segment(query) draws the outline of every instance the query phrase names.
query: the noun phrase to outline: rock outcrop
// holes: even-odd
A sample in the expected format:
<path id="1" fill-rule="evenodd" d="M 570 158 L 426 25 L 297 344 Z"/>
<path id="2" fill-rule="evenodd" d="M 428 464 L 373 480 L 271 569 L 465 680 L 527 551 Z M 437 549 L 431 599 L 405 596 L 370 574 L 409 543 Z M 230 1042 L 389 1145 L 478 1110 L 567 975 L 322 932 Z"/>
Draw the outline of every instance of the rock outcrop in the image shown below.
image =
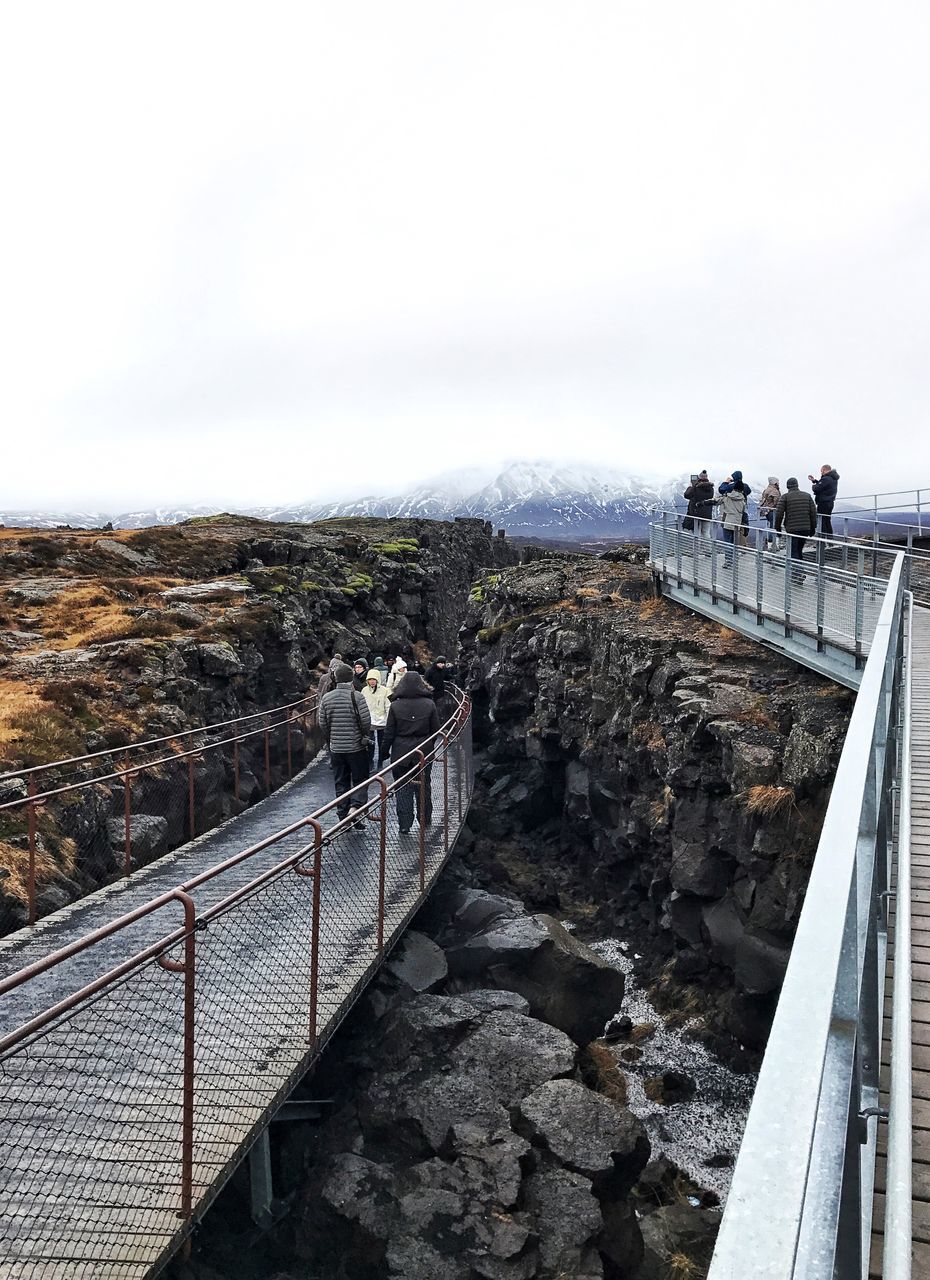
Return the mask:
<path id="1" fill-rule="evenodd" d="M 460 637 L 484 755 L 470 818 L 469 863 L 533 903 L 567 909 L 576 905 L 629 938 L 641 937 L 657 974 L 699 984 L 702 993 L 715 992 L 716 1011 L 738 1040 L 761 1045 L 782 978 L 848 717 L 850 693 L 664 601 L 653 599 L 646 571 L 620 560 L 580 561 L 549 557 L 493 576 L 476 593 Z"/>

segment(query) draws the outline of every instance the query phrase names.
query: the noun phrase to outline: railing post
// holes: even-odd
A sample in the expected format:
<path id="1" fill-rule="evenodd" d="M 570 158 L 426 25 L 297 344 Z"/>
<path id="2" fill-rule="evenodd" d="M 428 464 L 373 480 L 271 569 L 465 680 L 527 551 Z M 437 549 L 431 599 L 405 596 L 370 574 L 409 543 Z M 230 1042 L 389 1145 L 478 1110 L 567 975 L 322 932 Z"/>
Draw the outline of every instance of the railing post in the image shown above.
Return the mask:
<path id="1" fill-rule="evenodd" d="M 124 874 L 128 879 L 131 874 L 131 788 L 129 770 L 130 764 L 128 751 L 124 756 Z"/>
<path id="2" fill-rule="evenodd" d="M 36 793 L 36 784 L 34 775 L 30 775 L 27 786 L 28 793 L 30 797 L 27 808 L 28 842 L 29 867 L 28 874 L 28 921 L 30 925 L 35 924 L 37 909 L 36 900 L 37 896 L 36 875 L 36 814 L 34 797 Z"/>
<path id="3" fill-rule="evenodd" d="M 426 801 L 426 757 L 422 750 L 418 749 L 416 753 L 419 761 L 419 819 L 418 826 L 420 891 L 423 892 L 425 888 L 425 871 L 426 867 L 425 846 L 425 826 L 424 821 Z"/>
<path id="4" fill-rule="evenodd" d="M 763 625 L 763 580 L 764 568 L 762 548 L 762 528 L 756 528 L 755 533 L 756 593 L 756 617 L 757 625 Z"/>
<path id="5" fill-rule="evenodd" d="M 195 810 L 195 790 L 194 759 L 193 755 L 188 755 L 188 816 L 189 838 L 193 839 L 196 833 Z"/>
<path id="6" fill-rule="evenodd" d="M 271 794 L 270 748 L 270 735 L 269 728 L 266 722 L 263 735 L 264 741 L 264 754 L 265 776 L 266 796 Z"/>
<path id="7" fill-rule="evenodd" d="M 792 548 L 792 535 L 785 529 L 785 571 L 784 594 L 784 635 L 789 638 L 791 634 L 790 623 L 792 602 L 791 598 Z"/>
<path id="8" fill-rule="evenodd" d="M 443 748 L 443 772 L 444 794 L 443 819 L 444 831 L 444 850 L 447 855 L 449 851 L 449 780 L 448 757 L 448 738 L 447 734 L 442 734 Z"/>
<path id="9" fill-rule="evenodd" d="M 818 652 L 824 652 L 824 617 L 825 595 L 825 542 L 820 538 L 817 542 L 817 581 L 816 604 L 816 622 L 817 648 Z"/>
<path id="10" fill-rule="evenodd" d="M 319 958 L 319 940 L 321 893 L 323 832 L 322 824 L 314 819 L 307 819 L 307 823 L 314 831 L 313 862 L 311 871 L 302 871 L 298 864 L 294 869 L 312 878 L 310 966 L 308 1027 L 308 1042 L 311 1050 L 316 1049 L 318 1038 Z"/>
<path id="11" fill-rule="evenodd" d="M 733 557 L 732 570 L 732 583 L 731 587 L 732 609 L 734 615 L 738 613 L 739 609 L 738 597 L 739 579 L 739 558 L 740 554 L 739 539 L 741 535 L 741 527 L 733 531 L 732 553 Z"/>
<path id="12" fill-rule="evenodd" d="M 667 569 L 668 536 L 667 523 L 667 512 L 663 510 L 662 515 L 662 561 L 663 577 L 666 573 Z"/>
<path id="13" fill-rule="evenodd" d="M 716 522 L 714 521 L 711 526 L 711 564 L 710 568 L 711 586 L 711 593 L 712 603 L 717 604 L 717 558 L 718 540 L 716 534 Z"/>
<path id="14" fill-rule="evenodd" d="M 848 518 L 843 516 L 843 537 L 842 560 L 842 570 L 848 571 L 848 555 L 849 545 Z"/>
<path id="15" fill-rule="evenodd" d="M 285 723 L 287 742 L 286 750 L 287 760 L 287 775 L 289 780 L 293 777 L 292 757 L 292 744 L 291 737 L 293 720 L 289 713 Z"/>
<path id="16" fill-rule="evenodd" d="M 379 956 L 383 956 L 384 948 L 386 872 L 386 841 L 388 806 L 387 795 L 387 785 L 383 777 L 378 779 L 381 795 L 380 808 L 379 853 L 378 907 L 377 920 L 377 945 Z"/>
<path id="17" fill-rule="evenodd" d="M 675 528 L 676 550 L 676 562 L 677 584 L 679 590 L 683 586 L 682 571 L 682 540 L 681 517 L 676 514 Z"/>
<path id="18" fill-rule="evenodd" d="M 185 1221 L 191 1219 L 193 1207 L 194 1090 L 195 1054 L 195 935 L 197 927 L 195 902 L 183 890 L 176 890 L 175 894 L 184 907 L 184 961 L 177 962 L 164 955 L 158 957 L 159 964 L 168 971 L 184 974 L 183 1094 L 182 1109 L 182 1139 L 181 1206 L 177 1216 Z"/>
<path id="19" fill-rule="evenodd" d="M 240 802 L 240 755 L 239 748 L 240 738 L 235 738 L 233 745 L 234 785 L 234 797 L 237 804 Z"/>
<path id="20" fill-rule="evenodd" d="M 865 556 L 865 549 L 860 547 L 857 552 L 857 571 L 855 609 L 854 638 L 855 663 L 857 670 L 862 666 L 863 654 L 862 638 L 863 634 Z"/>

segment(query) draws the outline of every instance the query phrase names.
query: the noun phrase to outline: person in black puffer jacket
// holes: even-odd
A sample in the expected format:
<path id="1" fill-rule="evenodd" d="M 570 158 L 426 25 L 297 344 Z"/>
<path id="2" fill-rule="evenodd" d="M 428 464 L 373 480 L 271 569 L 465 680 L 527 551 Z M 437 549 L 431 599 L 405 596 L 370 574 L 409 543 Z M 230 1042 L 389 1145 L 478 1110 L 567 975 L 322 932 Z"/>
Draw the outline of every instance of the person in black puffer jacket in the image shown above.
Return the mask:
<path id="1" fill-rule="evenodd" d="M 775 512 L 775 530 L 779 533 L 784 525 L 785 532 L 790 535 L 790 555 L 793 560 L 802 561 L 805 542 L 815 532 L 817 515 L 814 502 L 810 495 L 800 492 L 796 478 L 792 477 L 786 481 L 787 491 L 782 495 Z M 797 571 L 793 575 L 797 580 Z"/>
<path id="2" fill-rule="evenodd" d="M 682 494 L 688 501 L 687 514 L 681 527 L 686 531 L 696 533 L 699 540 L 709 540 L 712 536 L 712 521 L 714 514 L 714 501 L 715 493 L 713 483 L 709 481 L 708 473 L 704 469 Z"/>
<path id="3" fill-rule="evenodd" d="M 812 474 L 808 477 L 812 484 L 812 489 L 821 526 L 820 531 L 823 536 L 830 536 L 834 533 L 831 518 L 838 489 L 839 473 L 828 464 L 824 464 L 821 468 L 820 478 L 816 479 Z"/>
<path id="4" fill-rule="evenodd" d="M 427 754 L 433 749 L 435 735 L 441 726 L 430 686 L 416 673 L 408 673 L 394 686 L 384 738 L 384 752 L 389 752 L 392 764 L 419 747 Z M 422 827 L 429 826 L 432 820 L 431 765 L 425 766 L 425 796 L 424 813 L 420 809 L 419 760 L 415 755 L 392 769 L 395 781 L 412 777 L 395 793 L 400 831 L 405 834 L 411 830 L 416 803 L 417 817 Z"/>

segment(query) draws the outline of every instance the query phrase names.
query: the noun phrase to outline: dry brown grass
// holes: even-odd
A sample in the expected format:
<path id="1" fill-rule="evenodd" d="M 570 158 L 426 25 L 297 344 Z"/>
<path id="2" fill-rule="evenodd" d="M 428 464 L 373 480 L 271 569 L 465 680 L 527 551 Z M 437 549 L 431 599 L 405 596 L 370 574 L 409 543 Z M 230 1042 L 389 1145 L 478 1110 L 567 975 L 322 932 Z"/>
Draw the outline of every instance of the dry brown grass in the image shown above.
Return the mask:
<path id="1" fill-rule="evenodd" d="M 607 1044 L 600 1040 L 595 1040 L 588 1044 L 581 1052 L 582 1075 L 589 1086 L 610 1099 L 624 1105 L 628 1102 L 628 1083 L 625 1075 L 620 1069 L 613 1053 Z"/>
<path id="2" fill-rule="evenodd" d="M 679 1249 L 672 1253 L 668 1258 L 667 1262 L 668 1280 L 694 1280 L 698 1277 L 706 1274 L 706 1267 Z"/>
<path id="3" fill-rule="evenodd" d="M 636 611 L 640 619 L 644 621 L 651 621 L 658 617 L 668 612 L 666 601 L 661 597 L 651 597 L 639 602 L 636 607 Z"/>
<path id="4" fill-rule="evenodd" d="M 665 749 L 667 745 L 661 726 L 653 721 L 640 721 L 633 725 L 630 736 L 633 743 L 651 750 L 658 750 Z"/>
<path id="5" fill-rule="evenodd" d="M 757 727 L 776 731 L 779 725 L 772 715 L 766 709 L 762 698 L 757 698 L 754 702 L 749 704 L 732 717 L 734 721 L 751 725 Z"/>
<path id="6" fill-rule="evenodd" d="M 65 591 L 44 608 L 40 625 L 47 641 L 59 641 L 59 647 L 67 649 L 131 638 L 162 638 L 176 633 L 179 628 L 176 620 L 169 610 L 154 617 L 137 617 L 129 614 L 129 607 L 136 606 L 135 602 L 164 590 L 176 580 L 148 577 L 136 579 L 115 579 L 108 583 L 88 582 Z"/>
<path id="7" fill-rule="evenodd" d="M 746 794 L 745 806 L 748 812 L 769 819 L 790 809 L 795 801 L 795 790 L 791 787 L 764 785 L 758 785 L 750 788 Z"/>

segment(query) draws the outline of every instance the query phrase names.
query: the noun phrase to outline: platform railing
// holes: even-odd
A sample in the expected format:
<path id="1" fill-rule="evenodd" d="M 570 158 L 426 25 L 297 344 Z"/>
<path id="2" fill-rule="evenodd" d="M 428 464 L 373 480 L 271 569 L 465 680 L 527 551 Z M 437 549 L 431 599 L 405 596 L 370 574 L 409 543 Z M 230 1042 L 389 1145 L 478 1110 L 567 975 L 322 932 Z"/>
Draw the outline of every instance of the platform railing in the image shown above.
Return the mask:
<path id="1" fill-rule="evenodd" d="M 45 764 L 13 770 L 0 775 L 0 784 L 23 793 L 0 803 L 0 821 L 24 843 L 27 922 L 32 925 L 38 917 L 39 862 L 44 841 L 74 840 L 76 862 L 93 863 L 95 851 L 105 866 L 111 820 L 119 826 L 122 876 L 131 877 L 139 850 L 133 834 L 133 818 L 148 817 L 164 823 L 166 849 L 194 838 L 227 815 L 216 803 L 223 788 L 208 772 L 214 763 L 224 779 L 228 767 L 230 800 L 234 809 L 244 805 L 243 784 L 247 778 L 256 781 L 263 797 L 269 795 L 278 781 L 288 780 L 306 764 L 315 723 L 317 697 L 311 694 L 281 706 L 227 720 Z M 208 819 L 208 806 L 214 806 L 214 823 Z"/>
<path id="2" fill-rule="evenodd" d="M 317 1056 L 420 905 L 446 860 L 464 823 L 473 786 L 470 700 L 453 689 L 450 714 L 437 733 L 405 756 L 312 814 L 1 982 L 0 999 L 35 992 L 36 1008 L 20 1026 L 0 1026 L 0 1144 L 4 1153 L 0 1207 L 0 1271 L 6 1280 L 87 1280 L 101 1276 L 137 1278 L 152 1273 L 178 1248 L 273 1114 Z M 199 886 L 303 829 L 308 834 L 304 845 L 200 913 L 195 895 Z M 111 967 L 114 939 L 139 939 L 138 926 L 180 909 L 181 923 L 148 931 L 152 941 Z M 50 1000 L 57 970 L 78 956 L 95 976 L 80 989 Z M 406 791 L 420 818 L 415 833 L 401 831 L 392 807 Z M 329 828 L 323 824 L 351 800 L 358 808 Z M 98 948 L 104 963 L 92 969 Z"/>
<path id="3" fill-rule="evenodd" d="M 891 574 L 903 558 L 901 551 L 854 543 L 836 545 L 828 538 L 798 536 L 758 527 L 729 531 L 717 520 L 695 520 L 692 525 L 680 513 L 664 512 L 650 527 L 650 563 L 661 580 L 676 589 L 680 598 L 706 599 L 717 612 L 754 621 L 763 640 L 776 628 L 785 638 L 806 644 L 815 654 L 838 651 L 850 654 L 852 669 L 861 670 Z"/>
<path id="4" fill-rule="evenodd" d="M 878 1102 L 889 895 L 900 832 L 897 788 L 906 751 L 905 674 L 907 596 L 902 581 L 903 558 L 898 556 L 884 585 L 884 598 L 838 768 L 768 1044 L 752 1102 L 709 1275 L 711 1280 L 744 1280 L 748 1276 L 785 1280 L 861 1280 L 868 1274 L 877 1128 L 884 1118 Z M 909 1179 L 903 1173 L 889 1193 L 888 1213 L 898 1212 L 910 1193 Z M 910 1123 L 910 1088 L 891 1097 L 899 1127 Z"/>

